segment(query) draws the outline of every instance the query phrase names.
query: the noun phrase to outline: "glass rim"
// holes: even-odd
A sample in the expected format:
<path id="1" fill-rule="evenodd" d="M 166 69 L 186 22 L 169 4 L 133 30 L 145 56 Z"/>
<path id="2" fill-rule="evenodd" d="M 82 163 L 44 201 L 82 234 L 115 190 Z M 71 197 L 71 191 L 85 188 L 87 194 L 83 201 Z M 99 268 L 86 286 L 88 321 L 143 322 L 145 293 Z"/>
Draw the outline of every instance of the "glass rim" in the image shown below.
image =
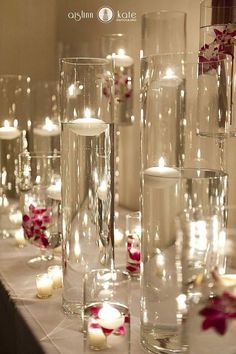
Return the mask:
<path id="1" fill-rule="evenodd" d="M 204 61 L 199 61 L 199 57 L 202 56 L 203 51 L 199 50 L 199 51 L 180 52 L 164 53 L 159 53 L 146 56 L 142 57 L 141 60 L 147 62 L 151 60 L 161 58 L 161 57 L 166 58 L 172 58 L 174 57 L 176 61 L 176 57 L 182 58 L 179 64 L 185 65 L 186 64 L 195 64 L 202 65 L 217 62 L 223 62 L 224 60 L 228 60 L 232 62 L 232 55 L 225 53 L 219 53 L 219 57 L 215 57 L 217 58 L 217 60 L 213 60 L 207 59 Z M 188 57 L 190 58 L 192 57 L 196 59 L 194 60 L 189 60 Z M 175 61 L 174 64 L 176 63 Z"/>
<path id="2" fill-rule="evenodd" d="M 141 17 L 143 18 L 141 19 L 152 18 L 158 18 L 158 15 L 162 15 L 163 13 L 163 15 L 170 14 L 175 15 L 173 14 L 181 15 L 185 15 L 183 16 L 186 20 L 187 13 L 184 11 L 175 11 L 162 10 L 158 11 L 154 11 L 143 13 Z"/>
<path id="3" fill-rule="evenodd" d="M 63 58 L 60 58 L 60 61 L 62 64 L 71 65 L 92 66 L 90 65 L 99 66 L 105 66 L 110 64 L 110 62 L 109 60 L 104 58 L 88 57 L 67 57 Z"/>

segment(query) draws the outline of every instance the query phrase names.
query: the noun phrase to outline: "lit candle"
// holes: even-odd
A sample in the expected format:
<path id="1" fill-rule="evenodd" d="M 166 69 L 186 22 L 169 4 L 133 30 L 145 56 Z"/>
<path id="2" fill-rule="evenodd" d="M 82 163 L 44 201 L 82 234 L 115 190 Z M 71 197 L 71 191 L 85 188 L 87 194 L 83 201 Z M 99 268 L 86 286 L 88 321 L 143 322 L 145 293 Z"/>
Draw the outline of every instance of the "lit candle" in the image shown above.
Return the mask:
<path id="1" fill-rule="evenodd" d="M 2 127 L 0 127 L 0 139 L 10 140 L 15 139 L 20 136 L 20 130 L 18 128 L 11 126 L 8 120 L 5 120 L 4 122 L 4 126 Z"/>
<path id="2" fill-rule="evenodd" d="M 98 315 L 97 323 L 102 327 L 108 329 L 116 329 L 122 325 L 123 325 L 124 321 L 124 316 L 115 308 L 107 303 L 104 303 L 102 308 L 99 310 Z"/>
<path id="3" fill-rule="evenodd" d="M 102 181 L 100 185 L 97 190 L 98 197 L 103 201 L 105 201 L 107 198 L 108 191 L 107 184 L 105 181 Z"/>
<path id="4" fill-rule="evenodd" d="M 55 200 L 61 200 L 61 180 L 57 180 L 59 181 L 56 181 L 56 183 L 48 187 L 47 192 L 48 193 L 48 197 Z"/>
<path id="5" fill-rule="evenodd" d="M 56 136 L 60 134 L 60 126 L 57 124 L 53 123 L 53 121 L 48 117 L 46 117 L 45 120 L 45 124 L 41 127 L 37 127 L 33 129 L 34 134 L 41 136 L 48 137 L 52 136 Z"/>
<path id="6" fill-rule="evenodd" d="M 115 246 L 120 246 L 122 244 L 124 236 L 122 232 L 118 229 L 115 229 L 114 232 L 114 240 Z"/>
<path id="7" fill-rule="evenodd" d="M 179 86 L 182 81 L 180 77 L 177 76 L 172 68 L 167 68 L 163 76 L 157 81 L 158 87 L 175 87 Z"/>
<path id="8" fill-rule="evenodd" d="M 46 298 L 52 295 L 53 287 L 53 282 L 51 278 L 48 274 L 49 273 L 44 273 L 37 275 L 36 278 L 37 296 L 40 298 Z"/>
<path id="9" fill-rule="evenodd" d="M 161 157 L 158 162 L 158 165 L 149 168 L 144 171 L 144 176 L 150 183 L 153 182 L 156 184 L 164 184 L 169 183 L 176 182 L 176 178 L 177 179 L 181 176 L 180 171 L 176 168 L 169 167 L 165 166 L 165 162 L 163 157 Z M 156 178 L 158 176 L 159 180 Z"/>
<path id="10" fill-rule="evenodd" d="M 123 49 L 119 49 L 117 53 L 117 54 L 108 55 L 107 58 L 108 59 L 113 59 L 116 67 L 127 67 L 131 66 L 134 62 L 133 58 L 125 54 L 125 50 Z"/>
<path id="11" fill-rule="evenodd" d="M 18 229 L 20 230 L 16 230 L 15 235 L 14 233 L 16 243 L 18 247 L 23 248 L 25 246 L 26 242 L 25 237 L 24 239 L 24 234 L 23 229 Z"/>
<path id="12" fill-rule="evenodd" d="M 62 271 L 62 267 L 58 265 L 56 265 L 48 267 L 48 273 L 52 280 L 53 284 L 53 288 L 56 289 L 62 287 L 63 275 Z"/>
<path id="13" fill-rule="evenodd" d="M 101 328 L 97 323 L 96 321 L 91 321 L 91 322 L 88 326 L 88 330 L 87 335 L 88 343 L 91 349 L 97 350 L 102 349 L 104 349 L 106 346 L 107 339 L 103 332 Z"/>
<path id="14" fill-rule="evenodd" d="M 75 132 L 77 134 L 83 136 L 95 136 L 99 135 L 104 132 L 107 128 L 107 124 L 102 120 L 96 118 L 92 118 L 90 109 L 86 108 L 84 113 L 84 117 L 83 118 L 79 118 L 72 121 L 71 130 Z"/>

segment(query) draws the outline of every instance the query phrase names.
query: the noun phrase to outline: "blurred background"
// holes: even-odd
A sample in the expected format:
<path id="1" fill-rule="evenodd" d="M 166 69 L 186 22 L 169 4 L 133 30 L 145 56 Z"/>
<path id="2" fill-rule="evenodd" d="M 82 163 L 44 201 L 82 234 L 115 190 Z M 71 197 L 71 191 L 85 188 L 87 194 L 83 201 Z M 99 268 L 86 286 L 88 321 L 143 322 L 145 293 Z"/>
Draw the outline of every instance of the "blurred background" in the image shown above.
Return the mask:
<path id="1" fill-rule="evenodd" d="M 128 37 L 129 54 L 134 60 L 134 114 L 135 120 L 133 125 L 125 129 L 120 138 L 120 164 L 119 199 L 122 206 L 135 210 L 139 209 L 139 189 L 140 182 L 139 178 L 140 160 L 140 139 L 139 122 L 140 118 L 139 87 L 139 54 L 141 46 L 141 15 L 147 12 L 166 10 L 185 11 L 187 15 L 187 50 L 197 50 L 199 41 L 199 30 L 200 0 L 148 0 L 144 1 L 128 0 L 110 0 L 106 1 L 82 0 L 43 0 L 39 1 L 29 0 L 17 0 L 5 1 L 1 0 L 0 5 L 0 74 L 20 74 L 30 76 L 33 83 L 39 81 L 47 81 L 58 80 L 59 66 L 59 57 L 78 56 L 101 57 L 101 37 L 106 34 L 117 33 L 125 33 Z M 136 12 L 135 21 L 127 21 L 121 22 L 114 20 L 109 23 L 102 23 L 96 16 L 98 9 L 104 5 L 109 6 L 115 11 Z M 233 182 L 236 178 L 234 155 L 235 139 L 230 139 L 227 153 L 228 163 L 228 170 L 230 174 L 230 198 L 236 200 L 236 194 Z M 71 14 L 81 12 L 94 14 L 93 18 L 81 18 L 80 21 Z"/>

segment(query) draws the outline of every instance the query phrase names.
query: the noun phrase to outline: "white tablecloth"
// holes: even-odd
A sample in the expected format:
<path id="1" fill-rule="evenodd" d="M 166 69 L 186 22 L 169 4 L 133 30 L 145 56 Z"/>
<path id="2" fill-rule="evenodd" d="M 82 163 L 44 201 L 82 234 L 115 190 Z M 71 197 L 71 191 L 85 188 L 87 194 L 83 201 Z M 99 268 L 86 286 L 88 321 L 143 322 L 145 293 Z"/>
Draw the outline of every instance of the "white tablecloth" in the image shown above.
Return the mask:
<path id="1" fill-rule="evenodd" d="M 1 282 L 0 287 L 0 333 L 1 331 L 0 340 L 5 342 L 2 348 L 1 354 L 52 354 L 56 353 L 67 354 L 76 354 L 83 353 L 83 335 L 79 330 L 80 324 L 78 318 L 67 318 L 62 311 L 61 302 L 61 289 L 54 290 L 52 297 L 45 299 L 38 299 L 36 296 L 36 287 L 35 280 L 36 274 L 46 271 L 48 265 L 44 264 L 40 269 L 36 269 L 29 266 L 26 262 L 32 257 L 37 255 L 39 251 L 36 247 L 29 245 L 22 249 L 17 247 L 13 238 L 4 240 L 0 240 L 0 278 Z M 132 280 L 132 287 L 131 326 L 131 354 L 145 353 L 140 344 L 139 321 L 140 298 L 139 281 Z M 4 328 L 5 332 L 1 330 Z"/>

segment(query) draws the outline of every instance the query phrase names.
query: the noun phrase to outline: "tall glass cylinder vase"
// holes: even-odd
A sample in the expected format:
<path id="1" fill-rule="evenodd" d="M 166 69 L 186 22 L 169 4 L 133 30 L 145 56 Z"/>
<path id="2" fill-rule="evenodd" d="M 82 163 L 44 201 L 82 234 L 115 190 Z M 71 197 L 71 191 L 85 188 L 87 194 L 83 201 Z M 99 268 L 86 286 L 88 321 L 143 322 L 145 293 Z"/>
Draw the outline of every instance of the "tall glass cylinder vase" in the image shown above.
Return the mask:
<path id="1" fill-rule="evenodd" d="M 142 220 L 141 255 L 141 289 L 142 293 L 141 310 L 141 340 L 145 348 L 157 353 L 180 353 L 180 339 L 177 320 L 177 301 L 178 291 L 175 260 L 175 232 L 174 221 L 177 214 L 182 210 L 187 209 L 200 205 L 223 205 L 227 198 L 227 176 L 224 172 L 214 169 L 196 167 L 193 163 L 190 169 L 186 164 L 185 130 L 189 122 L 189 117 L 198 113 L 202 106 L 200 84 L 203 78 L 197 52 L 194 58 L 188 58 L 191 62 L 187 62 L 187 56 L 169 55 L 152 56 L 143 59 L 144 64 L 142 74 L 146 80 L 146 88 L 143 92 L 142 109 L 142 206 L 141 210 Z M 192 134 L 196 134 L 196 125 Z"/>
<path id="2" fill-rule="evenodd" d="M 178 298 L 179 300 L 179 317 L 181 324 L 181 333 L 182 351 L 189 354 L 198 353 L 206 354 L 211 353 L 219 354 L 223 352 L 228 353 L 235 353 L 235 330 L 236 322 L 235 317 L 236 299 L 235 295 L 236 287 L 235 262 L 235 238 L 236 232 L 235 228 L 236 206 L 230 206 L 217 209 L 205 208 L 197 208 L 181 214 L 178 219 L 177 248 L 177 258 L 181 293 Z"/>
<path id="3" fill-rule="evenodd" d="M 60 151 L 60 123 L 59 100 L 59 82 L 55 81 L 50 81 L 48 82 L 44 81 L 42 82 L 38 82 L 33 85 L 33 107 L 32 111 L 33 119 L 32 126 L 33 124 L 33 147 L 34 151 L 43 151 L 47 152 L 54 151 Z"/>
<path id="4" fill-rule="evenodd" d="M 230 119 L 230 124 L 227 132 L 232 136 L 236 136 L 236 124 L 235 120 L 236 110 L 236 82 L 235 78 L 236 72 L 235 40 L 236 36 L 236 27 L 235 23 L 236 19 L 236 0 L 229 1 L 221 0 L 202 0 L 200 7 L 200 47 L 203 57 L 207 57 L 207 59 L 214 59 L 215 56 L 223 53 L 231 55 L 233 63 L 232 70 L 232 88 L 231 93 L 232 115 Z"/>
<path id="5" fill-rule="evenodd" d="M 30 82 L 30 78 L 22 75 L 2 75 L 0 78 L 0 204 L 1 228 L 0 235 L 7 236 L 17 228 L 18 228 L 21 223 L 21 216 L 19 217 L 18 203 L 19 201 L 16 183 L 18 160 L 18 154 L 22 151 L 30 148 L 30 129 L 31 125 L 30 114 L 30 99 L 31 95 Z"/>
<path id="6" fill-rule="evenodd" d="M 160 11 L 158 12 L 147 13 L 142 16 L 142 49 L 140 55 L 142 57 L 147 57 L 151 55 L 173 53 L 178 53 L 186 51 L 186 13 L 182 12 L 174 11 Z"/>
<path id="7" fill-rule="evenodd" d="M 114 181 L 113 150 L 114 127 L 111 123 L 110 114 L 111 107 L 110 100 L 111 96 L 110 91 L 109 61 L 105 59 L 81 58 L 62 59 L 61 72 L 61 110 L 62 132 L 62 198 L 63 232 L 63 307 L 66 314 L 80 313 L 83 301 L 82 294 L 82 279 L 85 271 L 103 266 L 109 267 L 113 266 L 114 252 L 113 224 L 114 220 L 114 200 L 113 185 Z"/>
<path id="8" fill-rule="evenodd" d="M 119 213 L 118 209 L 119 203 L 120 191 L 125 181 L 125 174 L 121 167 L 124 159 L 126 162 L 126 157 L 123 153 L 121 142 L 125 140 L 127 129 L 133 129 L 132 124 L 134 121 L 133 108 L 134 110 L 134 92 L 133 88 L 134 76 L 134 60 L 130 54 L 130 41 L 127 35 L 120 33 L 116 33 L 114 34 L 108 34 L 101 37 L 101 55 L 111 61 L 112 65 L 112 71 L 114 78 L 114 111 L 115 133 L 114 152 L 115 184 L 115 202 L 116 216 L 118 219 Z"/>

